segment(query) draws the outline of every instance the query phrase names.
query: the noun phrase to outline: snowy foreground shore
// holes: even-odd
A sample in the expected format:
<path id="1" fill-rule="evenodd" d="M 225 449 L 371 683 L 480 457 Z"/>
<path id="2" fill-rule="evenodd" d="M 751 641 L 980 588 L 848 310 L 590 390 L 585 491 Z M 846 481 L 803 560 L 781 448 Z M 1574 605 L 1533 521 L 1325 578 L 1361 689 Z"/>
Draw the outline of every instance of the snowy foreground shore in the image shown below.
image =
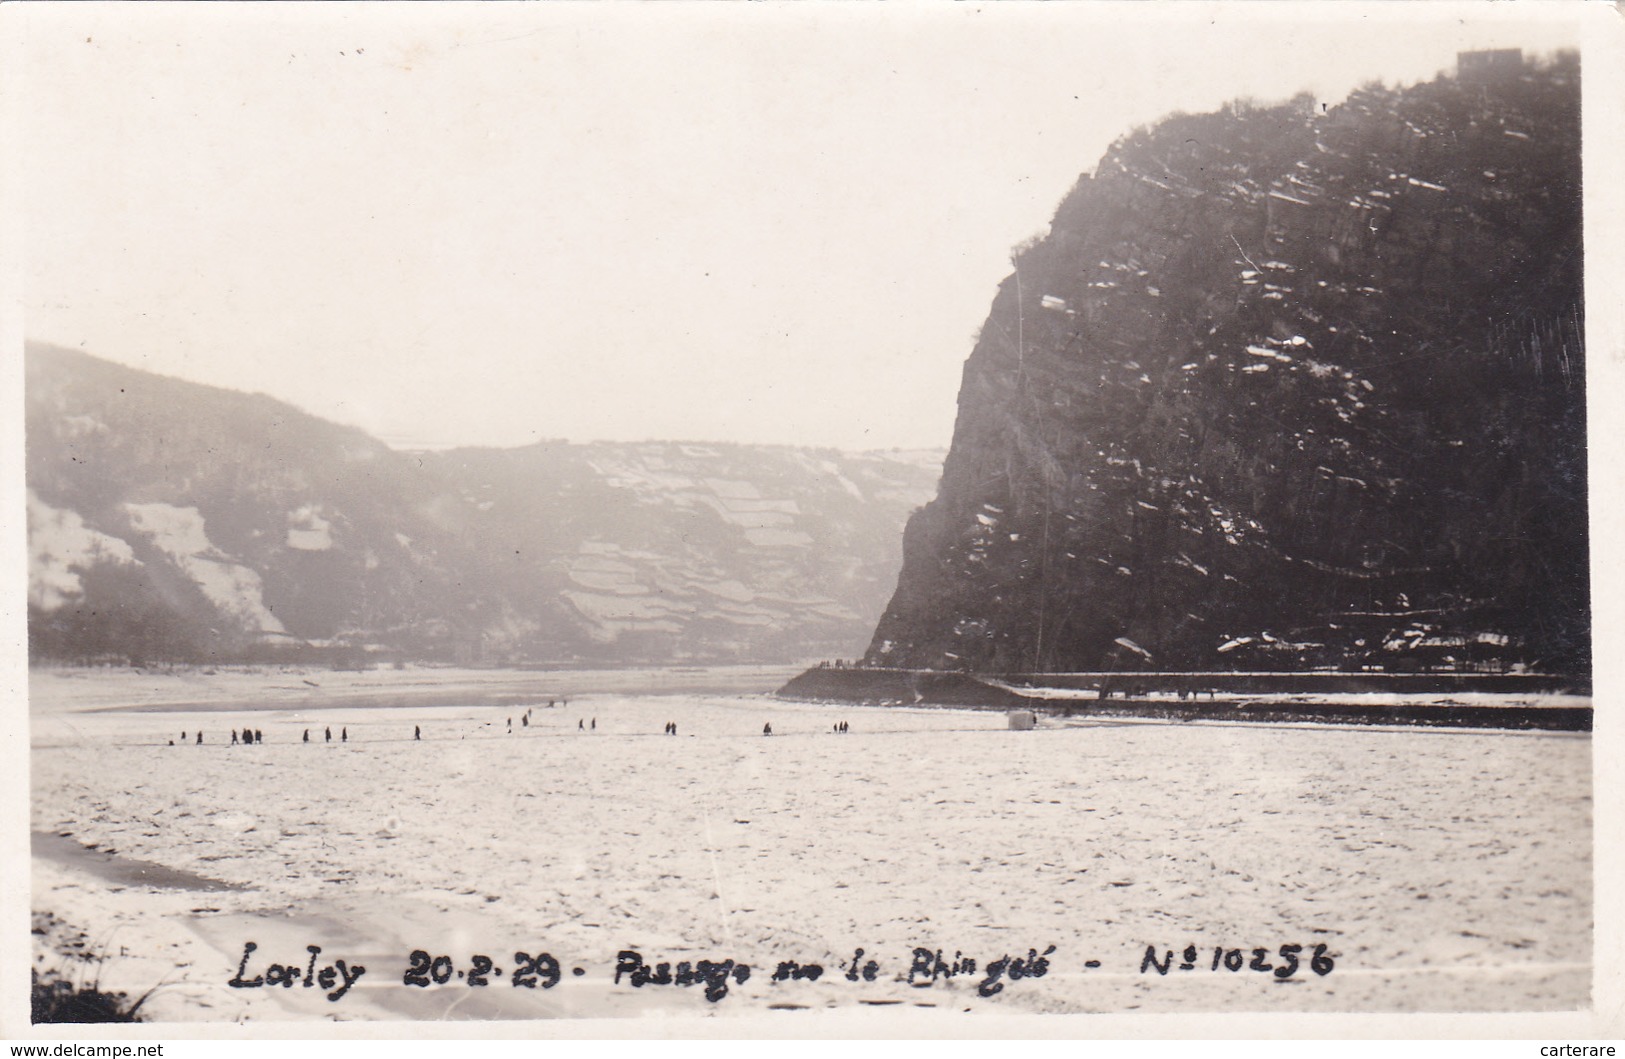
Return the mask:
<path id="1" fill-rule="evenodd" d="M 1001 712 L 805 705 L 766 697 L 789 674 L 772 670 L 587 674 L 414 671 L 359 674 L 249 672 L 164 676 L 41 670 L 30 687 L 37 966 L 75 970 L 62 951 L 77 932 L 106 957 L 101 986 L 138 996 L 162 982 L 142 1011 L 157 1020 L 415 1019 L 734 1014 L 900 1005 L 952 1012 L 1565 1010 L 1586 1005 L 1591 979 L 1592 869 L 1591 740 L 1586 734 L 1098 720 L 1048 721 L 1032 732 L 1008 731 Z M 231 747 L 228 730 L 260 729 L 263 744 Z"/>

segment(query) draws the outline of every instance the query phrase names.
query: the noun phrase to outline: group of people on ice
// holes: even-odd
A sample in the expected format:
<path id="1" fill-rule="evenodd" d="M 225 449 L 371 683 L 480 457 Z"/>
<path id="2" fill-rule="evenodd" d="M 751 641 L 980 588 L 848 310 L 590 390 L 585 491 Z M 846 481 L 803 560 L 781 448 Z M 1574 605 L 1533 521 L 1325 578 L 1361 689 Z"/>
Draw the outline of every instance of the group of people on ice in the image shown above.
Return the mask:
<path id="1" fill-rule="evenodd" d="M 259 730 L 244 727 L 240 734 L 235 728 L 230 731 L 230 745 L 253 745 L 263 743 L 263 733 Z M 578 719 L 578 731 L 597 731 L 596 717 Z M 840 721 L 831 726 L 834 734 L 846 734 L 849 730 L 849 722 Z M 674 721 L 665 722 L 663 733 L 672 736 L 678 735 L 678 724 Z M 423 737 L 421 725 L 413 725 L 413 741 L 421 741 Z M 330 744 L 335 737 L 329 725 L 323 732 L 323 741 Z M 342 743 L 348 743 L 348 726 L 342 726 L 338 739 Z M 527 709 L 521 718 L 521 727 L 529 727 L 531 710 Z M 196 745 L 204 745 L 204 734 L 200 729 L 195 734 Z M 772 723 L 764 724 L 762 735 L 773 736 Z M 311 730 L 307 728 L 303 733 L 302 742 L 311 743 Z M 513 717 L 508 717 L 507 722 L 507 731 L 510 736 L 513 732 Z M 182 744 L 188 739 L 188 731 L 181 731 Z M 168 745 L 176 745 L 172 739 Z"/>

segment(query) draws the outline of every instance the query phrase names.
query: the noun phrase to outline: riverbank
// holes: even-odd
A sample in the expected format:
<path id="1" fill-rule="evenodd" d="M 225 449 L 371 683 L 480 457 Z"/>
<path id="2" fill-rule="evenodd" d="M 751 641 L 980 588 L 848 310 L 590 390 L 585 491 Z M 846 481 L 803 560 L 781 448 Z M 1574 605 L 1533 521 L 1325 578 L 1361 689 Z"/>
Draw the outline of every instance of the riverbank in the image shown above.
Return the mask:
<path id="1" fill-rule="evenodd" d="M 933 705 L 1002 710 L 1022 709 L 1059 717 L 1134 717 L 1204 721 L 1495 728 L 1590 732 L 1593 720 L 1589 680 L 1534 674 L 1255 673 L 1162 673 L 1154 672 L 990 675 L 936 671 L 817 666 L 801 672 L 775 693 L 788 700 L 873 705 Z"/>
<path id="2" fill-rule="evenodd" d="M 689 666 L 648 669 L 503 669 L 411 665 L 353 670 L 298 666 L 226 666 L 149 668 L 40 666 L 29 670 L 30 713 L 36 717 L 97 710 L 216 710 L 433 707 L 453 705 L 496 705 L 564 699 L 590 694 L 749 694 L 770 692 L 796 673 L 800 666 Z"/>

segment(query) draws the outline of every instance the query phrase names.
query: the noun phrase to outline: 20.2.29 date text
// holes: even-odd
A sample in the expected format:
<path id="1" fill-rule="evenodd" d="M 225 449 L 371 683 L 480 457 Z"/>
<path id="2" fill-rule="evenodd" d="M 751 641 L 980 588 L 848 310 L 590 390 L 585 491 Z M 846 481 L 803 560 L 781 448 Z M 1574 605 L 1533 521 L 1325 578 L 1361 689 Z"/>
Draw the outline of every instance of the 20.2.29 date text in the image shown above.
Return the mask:
<path id="1" fill-rule="evenodd" d="M 405 985 L 423 987 L 446 984 L 456 977 L 471 987 L 483 987 L 504 976 L 504 968 L 496 966 L 490 956 L 475 954 L 469 958 L 470 967 L 466 970 L 456 967 L 451 957 L 444 955 L 431 956 L 427 951 L 420 949 L 410 953 L 409 966 L 401 979 Z M 508 980 L 511 987 L 551 989 L 562 979 L 562 968 L 556 958 L 545 952 L 533 956 L 525 951 L 515 951 L 514 966 Z M 573 968 L 572 973 L 579 976 L 585 973 L 583 968 Z"/>

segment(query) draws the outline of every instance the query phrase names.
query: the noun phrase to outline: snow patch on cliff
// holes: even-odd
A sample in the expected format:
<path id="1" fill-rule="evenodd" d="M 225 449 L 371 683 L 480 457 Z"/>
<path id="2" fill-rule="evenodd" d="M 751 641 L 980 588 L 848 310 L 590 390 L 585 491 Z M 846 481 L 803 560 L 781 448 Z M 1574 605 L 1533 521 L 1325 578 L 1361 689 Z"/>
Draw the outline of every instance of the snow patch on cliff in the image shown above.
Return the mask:
<path id="1" fill-rule="evenodd" d="M 153 545 L 165 554 L 196 583 L 205 596 L 221 611 L 236 618 L 252 631 L 282 634 L 286 629 L 264 603 L 261 579 L 257 572 L 234 562 L 207 538 L 203 516 L 195 507 L 179 507 L 164 503 L 128 504 L 122 505 L 136 531 L 151 538 Z"/>
<path id="2" fill-rule="evenodd" d="M 28 603 L 47 611 L 56 610 L 84 592 L 79 572 L 100 562 L 140 565 L 127 542 L 88 527 L 77 512 L 51 507 L 30 490 L 27 494 L 27 528 L 29 555 Z"/>
<path id="3" fill-rule="evenodd" d="M 321 509 L 315 505 L 306 505 L 289 514 L 286 542 L 288 547 L 299 550 L 323 551 L 332 548 L 331 523 L 321 515 Z"/>

